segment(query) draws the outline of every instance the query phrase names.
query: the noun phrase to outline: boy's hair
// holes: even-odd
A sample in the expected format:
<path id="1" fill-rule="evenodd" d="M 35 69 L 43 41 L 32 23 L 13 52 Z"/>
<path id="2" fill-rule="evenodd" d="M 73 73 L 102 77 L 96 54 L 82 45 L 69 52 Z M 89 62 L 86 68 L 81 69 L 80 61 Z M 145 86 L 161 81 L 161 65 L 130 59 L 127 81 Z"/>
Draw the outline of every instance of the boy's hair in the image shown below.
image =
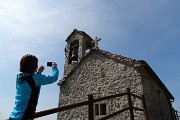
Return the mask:
<path id="1" fill-rule="evenodd" d="M 25 55 L 21 58 L 20 63 L 20 72 L 26 72 L 31 73 L 35 72 L 36 69 L 38 65 L 38 61 L 37 57 L 33 55 L 28 54 L 26 55 Z"/>

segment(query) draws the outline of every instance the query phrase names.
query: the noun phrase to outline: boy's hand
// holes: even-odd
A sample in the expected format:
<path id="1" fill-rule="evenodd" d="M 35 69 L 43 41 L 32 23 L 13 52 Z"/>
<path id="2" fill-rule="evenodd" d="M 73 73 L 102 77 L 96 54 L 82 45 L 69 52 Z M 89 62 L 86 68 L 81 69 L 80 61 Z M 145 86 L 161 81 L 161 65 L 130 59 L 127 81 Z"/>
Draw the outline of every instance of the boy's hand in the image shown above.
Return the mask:
<path id="1" fill-rule="evenodd" d="M 45 69 L 44 66 L 40 66 L 38 69 L 38 73 L 42 73 L 44 70 Z"/>
<path id="2" fill-rule="evenodd" d="M 52 62 L 52 67 L 56 67 L 58 65 L 54 62 Z"/>

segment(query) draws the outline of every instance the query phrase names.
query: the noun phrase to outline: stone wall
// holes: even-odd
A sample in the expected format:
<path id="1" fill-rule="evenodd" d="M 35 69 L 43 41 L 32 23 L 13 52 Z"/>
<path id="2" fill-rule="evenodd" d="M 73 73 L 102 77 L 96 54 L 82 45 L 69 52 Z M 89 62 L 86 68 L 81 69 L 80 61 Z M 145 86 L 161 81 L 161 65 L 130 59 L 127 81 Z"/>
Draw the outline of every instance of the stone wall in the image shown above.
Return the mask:
<path id="1" fill-rule="evenodd" d="M 121 64 L 121 63 L 106 56 L 97 52 L 95 52 L 91 54 L 77 67 L 79 68 L 75 70 L 71 76 L 66 79 L 66 83 L 60 88 L 60 99 L 59 106 L 76 103 L 78 102 L 87 100 L 87 95 L 89 94 L 93 94 L 95 99 L 96 98 L 112 95 L 114 94 L 126 92 L 126 88 L 130 88 L 132 92 L 138 95 L 140 95 L 143 93 L 141 79 L 140 75 L 135 68 L 127 65 Z M 59 113 L 58 116 L 58 120 L 86 120 L 87 118 L 87 106 L 83 106 L 85 107 L 82 107 L 71 110 L 64 112 Z M 100 103 L 106 103 L 107 113 L 108 114 L 109 114 L 116 111 L 121 109 L 127 107 L 127 97 L 125 96 L 123 97 L 117 98 L 103 101 Z M 112 120 L 129 120 L 129 112 L 124 112 L 118 116 L 111 119 Z M 144 116 L 142 112 L 139 112 L 135 111 L 135 119 L 138 120 L 143 120 Z M 142 108 L 142 106 L 141 102 L 137 99 L 133 98 L 133 105 L 137 107 Z M 100 116 L 95 116 L 95 118 L 98 118 L 102 116 Z"/>
<path id="2" fill-rule="evenodd" d="M 78 63 L 70 64 L 67 63 L 64 67 L 64 76 L 67 76 L 72 70 L 74 68 L 78 65 L 76 64 Z"/>
<path id="3" fill-rule="evenodd" d="M 172 120 L 170 109 L 168 102 L 167 96 L 166 95 L 162 88 L 157 82 L 156 78 L 155 78 L 150 74 L 146 71 L 144 69 L 142 73 L 142 77 L 143 89 L 144 93 L 143 93 L 145 97 L 148 116 L 148 120 Z"/>

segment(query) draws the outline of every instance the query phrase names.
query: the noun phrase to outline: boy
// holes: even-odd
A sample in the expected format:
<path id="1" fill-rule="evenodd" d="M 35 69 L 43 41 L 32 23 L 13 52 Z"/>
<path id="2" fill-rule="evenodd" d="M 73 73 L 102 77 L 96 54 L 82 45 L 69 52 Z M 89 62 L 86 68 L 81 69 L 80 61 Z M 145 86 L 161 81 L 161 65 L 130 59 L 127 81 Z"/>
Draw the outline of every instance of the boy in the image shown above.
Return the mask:
<path id="1" fill-rule="evenodd" d="M 23 56 L 20 62 L 20 71 L 21 73 L 17 75 L 16 82 L 16 89 L 15 106 L 9 117 L 9 120 L 28 120 L 28 118 L 33 116 L 35 113 L 39 95 L 41 85 L 45 85 L 50 84 L 57 81 L 59 73 L 58 68 L 57 70 L 57 65 L 54 61 L 52 64 L 52 72 L 53 72 L 51 76 L 47 76 L 40 74 L 43 72 L 44 68 L 43 66 L 40 66 L 38 70 L 38 59 L 33 55 L 28 54 L 24 56 Z"/>

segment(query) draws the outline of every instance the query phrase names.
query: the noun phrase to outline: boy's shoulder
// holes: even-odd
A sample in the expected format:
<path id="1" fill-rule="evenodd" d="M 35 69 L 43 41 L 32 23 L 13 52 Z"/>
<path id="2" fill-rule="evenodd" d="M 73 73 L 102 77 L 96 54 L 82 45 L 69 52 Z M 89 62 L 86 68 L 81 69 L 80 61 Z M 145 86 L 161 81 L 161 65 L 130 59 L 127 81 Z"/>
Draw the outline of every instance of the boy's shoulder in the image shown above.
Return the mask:
<path id="1" fill-rule="evenodd" d="M 16 77 L 16 82 L 19 82 L 17 83 L 21 82 L 21 79 L 19 79 L 25 75 L 24 73 L 18 73 Z"/>
<path id="2" fill-rule="evenodd" d="M 16 82 L 22 82 L 22 78 L 28 76 L 28 75 L 32 75 L 34 74 L 24 73 L 18 73 L 16 77 Z"/>

